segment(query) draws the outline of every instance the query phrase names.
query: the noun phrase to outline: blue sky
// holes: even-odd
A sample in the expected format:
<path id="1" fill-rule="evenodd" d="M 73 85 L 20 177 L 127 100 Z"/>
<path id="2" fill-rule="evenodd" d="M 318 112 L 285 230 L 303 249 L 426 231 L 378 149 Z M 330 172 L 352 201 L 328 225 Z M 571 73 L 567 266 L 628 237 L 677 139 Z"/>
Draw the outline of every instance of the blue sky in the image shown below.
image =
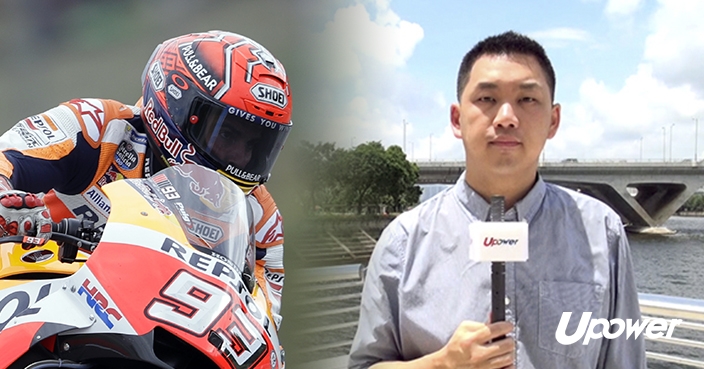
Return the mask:
<path id="1" fill-rule="evenodd" d="M 317 36 L 336 40 L 336 73 L 328 81 L 341 90 L 330 108 L 338 123 L 330 127 L 329 138 L 344 147 L 372 140 L 403 146 L 404 119 L 406 124 L 406 153 L 413 160 L 463 160 L 462 143 L 451 135 L 449 128 L 449 107 L 455 100 L 455 84 L 457 69 L 464 54 L 480 39 L 508 30 L 515 30 L 535 38 L 546 48 L 557 74 L 556 102 L 563 104 L 562 124 L 555 138 L 546 145 L 544 157 L 548 161 L 561 159 L 651 161 L 692 159 L 695 154 L 695 117 L 704 122 L 704 2 L 693 0 L 628 0 L 512 1 L 480 2 L 476 1 L 356 0 L 341 5 Z M 697 158 L 704 159 L 704 138 L 697 141 Z M 698 136 L 704 135 L 703 123 Z"/>

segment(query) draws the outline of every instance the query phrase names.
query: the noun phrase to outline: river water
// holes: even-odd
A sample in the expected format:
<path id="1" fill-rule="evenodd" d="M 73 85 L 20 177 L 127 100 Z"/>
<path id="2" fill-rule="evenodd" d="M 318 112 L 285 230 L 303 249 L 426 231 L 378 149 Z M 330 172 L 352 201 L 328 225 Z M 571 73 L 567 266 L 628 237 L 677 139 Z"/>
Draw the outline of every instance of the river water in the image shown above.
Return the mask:
<path id="1" fill-rule="evenodd" d="M 664 225 L 677 233 L 669 235 L 655 235 L 629 234 L 629 238 L 638 288 L 640 292 L 671 295 L 691 298 L 704 299 L 704 217 L 683 217 L 673 216 Z"/>
<path id="2" fill-rule="evenodd" d="M 669 235 L 658 235 L 628 234 L 630 243 L 637 286 L 639 292 L 683 297 L 699 299 L 704 299 L 704 217 L 685 217 L 673 216 L 665 223 L 666 227 L 676 232 Z M 704 360 L 704 349 L 687 348 L 657 343 L 648 342 L 647 347 L 650 351 Z M 704 334 L 676 328 L 673 337 L 686 338 L 704 340 Z M 681 368 L 691 368 L 688 366 L 682 366 L 675 364 L 665 364 L 650 359 L 648 369 Z"/>

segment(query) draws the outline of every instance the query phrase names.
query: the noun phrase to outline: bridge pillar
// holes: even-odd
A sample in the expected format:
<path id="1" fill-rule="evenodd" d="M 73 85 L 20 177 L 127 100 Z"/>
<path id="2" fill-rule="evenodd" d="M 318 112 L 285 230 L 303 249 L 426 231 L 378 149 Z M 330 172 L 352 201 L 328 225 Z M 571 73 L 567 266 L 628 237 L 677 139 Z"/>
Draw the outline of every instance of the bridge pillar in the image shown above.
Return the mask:
<path id="1" fill-rule="evenodd" d="M 631 182 L 624 180 L 613 180 L 608 183 L 590 183 L 583 180 L 578 180 L 549 176 L 544 176 L 546 181 L 584 193 L 601 200 L 613 208 L 621 217 L 629 232 L 668 232 L 662 226 L 691 196 L 700 186 L 702 181 L 694 179 L 683 181 L 686 183 L 669 183 Z"/>
<path id="2" fill-rule="evenodd" d="M 628 231 L 635 232 L 668 231 L 661 227 L 704 183 L 704 166 L 685 163 L 571 163 L 547 163 L 539 167 L 539 171 L 544 180 L 584 193 L 601 200 L 613 208 L 621 217 Z M 465 166 L 464 162 L 430 162 L 417 164 L 420 170 L 419 184 L 428 184 L 435 183 L 454 184 L 464 170 Z"/>

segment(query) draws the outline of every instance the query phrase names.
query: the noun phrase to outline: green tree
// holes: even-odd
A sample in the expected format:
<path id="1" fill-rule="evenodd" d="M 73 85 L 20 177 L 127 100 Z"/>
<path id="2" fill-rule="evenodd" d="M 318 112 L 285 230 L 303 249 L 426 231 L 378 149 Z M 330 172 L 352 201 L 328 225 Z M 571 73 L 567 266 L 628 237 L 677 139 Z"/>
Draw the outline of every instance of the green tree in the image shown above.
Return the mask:
<path id="1" fill-rule="evenodd" d="M 383 186 L 387 183 L 385 176 L 386 162 L 385 151 L 380 142 L 369 142 L 358 145 L 352 150 L 346 152 L 341 163 L 341 170 L 336 173 L 338 181 L 342 189 L 343 198 L 346 204 L 356 210 L 357 214 L 361 214 L 365 205 L 375 204 L 379 204 L 383 195 Z"/>
<path id="2" fill-rule="evenodd" d="M 297 146 L 295 155 L 299 158 L 300 169 L 299 174 L 300 178 L 303 183 L 303 187 L 301 191 L 300 198 L 307 212 L 311 212 L 315 210 L 317 206 L 334 203 L 338 201 L 336 193 L 337 181 L 336 168 L 343 155 L 344 149 L 336 148 L 334 143 L 321 143 L 313 144 L 307 141 L 303 141 Z"/>
<path id="3" fill-rule="evenodd" d="M 405 154 L 399 146 L 392 145 L 385 151 L 386 161 L 385 170 L 387 173 L 386 180 L 381 189 L 382 194 L 386 196 L 385 204 L 391 207 L 392 211 L 398 212 L 409 206 L 415 205 L 417 203 L 421 193 L 420 188 L 416 185 L 419 175 L 419 170 L 416 164 L 408 161 Z"/>
<path id="4" fill-rule="evenodd" d="M 386 150 L 380 142 L 368 142 L 357 146 L 352 150 L 346 152 L 337 173 L 338 183 L 342 191 L 344 203 L 355 210 L 358 214 L 362 213 L 365 206 L 377 206 L 386 205 L 393 211 L 399 211 L 418 202 L 421 192 L 419 187 L 415 185 L 420 171 L 415 164 L 408 162 L 405 154 L 399 146 L 393 145 Z"/>
<path id="5" fill-rule="evenodd" d="M 314 144 L 304 141 L 298 147 L 296 153 L 298 158 L 299 172 L 304 187 L 300 192 L 300 200 L 308 212 L 315 211 L 316 207 L 353 210 L 359 215 L 368 207 L 373 207 L 375 213 L 379 206 L 385 205 L 392 211 L 400 211 L 417 203 L 421 193 L 420 188 L 415 185 L 419 174 L 417 166 L 413 163 L 408 162 L 405 154 L 399 146 L 392 145 L 386 150 L 380 142 L 369 142 L 361 144 L 350 150 L 338 148 L 332 143 L 322 143 Z"/>
<path id="6" fill-rule="evenodd" d="M 704 212 L 704 193 L 697 192 L 692 195 L 678 210 L 678 212 Z"/>

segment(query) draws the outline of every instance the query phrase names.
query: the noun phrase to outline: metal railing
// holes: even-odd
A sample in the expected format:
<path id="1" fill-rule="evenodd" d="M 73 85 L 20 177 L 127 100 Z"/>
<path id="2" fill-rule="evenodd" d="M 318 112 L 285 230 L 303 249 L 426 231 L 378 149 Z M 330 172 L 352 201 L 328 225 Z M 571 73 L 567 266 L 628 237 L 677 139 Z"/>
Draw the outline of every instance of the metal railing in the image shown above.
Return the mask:
<path id="1" fill-rule="evenodd" d="M 347 368 L 347 358 L 357 326 L 359 313 L 364 270 L 361 264 L 348 264 L 344 265 L 309 268 L 296 282 L 301 284 L 294 287 L 298 296 L 295 303 L 298 311 L 305 311 L 305 313 L 296 315 L 296 319 L 302 320 L 304 328 L 297 332 L 296 336 L 307 343 L 299 350 L 299 354 L 304 355 L 309 362 L 305 367 L 309 369 L 340 369 Z"/>
<path id="2" fill-rule="evenodd" d="M 377 240 L 362 229 L 333 235 L 328 231 L 306 240 L 304 247 L 298 249 L 299 256 L 312 264 L 297 280 L 298 286 L 291 286 L 300 294 L 295 303 L 306 313 L 298 315 L 305 327 L 299 333 L 306 343 L 302 353 L 312 362 L 308 368 L 318 367 L 328 369 L 346 368 L 347 357 L 357 326 L 363 281 L 366 270 L 365 266 Z M 688 367 L 704 369 L 704 300 L 643 293 L 638 293 L 642 318 L 682 319 L 681 323 L 676 326 L 671 337 L 650 338 L 646 335 L 646 353 L 650 367 L 666 367 L 670 364 L 677 364 Z"/>
<path id="3" fill-rule="evenodd" d="M 704 357 L 704 335 L 695 332 L 704 332 L 704 300 L 651 294 L 639 293 L 639 299 L 641 311 L 643 318 L 683 319 L 682 323 L 676 326 L 678 333 L 690 333 L 690 338 L 665 337 L 651 338 L 646 337 L 647 341 L 662 343 L 669 346 L 683 347 L 695 349 L 695 358 L 690 358 L 649 350 L 646 354 L 650 362 L 657 361 L 686 365 L 697 368 L 704 368 L 704 361 L 698 358 Z"/>
<path id="4" fill-rule="evenodd" d="M 325 335 L 322 341 L 304 349 L 306 355 L 310 355 L 312 368 L 324 368 L 329 369 L 346 368 L 347 358 L 357 324 L 363 279 L 365 271 L 363 264 L 349 264 L 336 266 L 309 268 L 301 280 L 303 284 L 296 289 L 310 297 L 300 300 L 299 305 L 307 307 L 307 312 L 298 318 L 316 322 L 299 334 Z M 643 318 L 683 319 L 674 332 L 679 337 L 646 338 L 647 342 L 655 342 L 657 347 L 648 347 L 646 355 L 651 366 L 654 362 L 679 364 L 694 368 L 704 368 L 704 361 L 700 359 L 704 357 L 704 300 L 693 299 L 653 294 L 639 293 L 639 300 Z M 670 353 L 680 351 L 671 347 L 687 348 L 688 355 Z"/>
<path id="5" fill-rule="evenodd" d="M 665 161 L 658 159 L 587 159 L 573 159 L 553 160 L 541 161 L 538 166 L 591 166 L 595 165 L 610 166 L 660 166 L 671 167 L 694 166 L 702 165 L 702 161 L 695 162 L 691 159 L 674 159 Z M 419 160 L 412 161 L 420 167 L 464 167 L 467 162 L 460 160 L 439 160 L 435 161 Z"/>

